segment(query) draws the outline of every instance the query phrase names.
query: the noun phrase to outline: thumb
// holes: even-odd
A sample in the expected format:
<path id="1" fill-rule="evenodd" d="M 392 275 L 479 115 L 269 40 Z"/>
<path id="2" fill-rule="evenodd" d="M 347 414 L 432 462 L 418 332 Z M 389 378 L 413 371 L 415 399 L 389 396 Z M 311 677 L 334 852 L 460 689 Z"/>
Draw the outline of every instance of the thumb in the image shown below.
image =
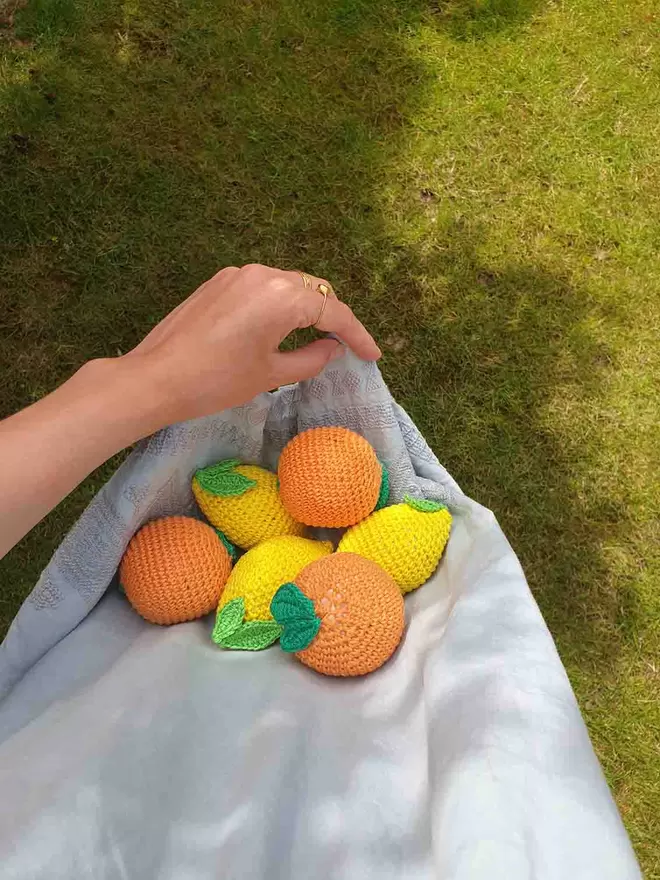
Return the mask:
<path id="1" fill-rule="evenodd" d="M 290 352 L 278 352 L 276 356 L 276 375 L 278 384 L 289 384 L 316 376 L 331 361 L 341 357 L 344 353 L 344 345 L 332 339 L 321 339 L 313 342 L 308 345 Z"/>

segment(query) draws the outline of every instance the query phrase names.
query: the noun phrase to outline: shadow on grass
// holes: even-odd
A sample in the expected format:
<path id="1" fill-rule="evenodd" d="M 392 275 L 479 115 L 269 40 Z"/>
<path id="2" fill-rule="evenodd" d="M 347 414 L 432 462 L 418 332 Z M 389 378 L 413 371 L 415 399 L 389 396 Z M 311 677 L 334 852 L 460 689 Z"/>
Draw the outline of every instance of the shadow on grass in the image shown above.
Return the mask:
<path id="1" fill-rule="evenodd" d="M 588 478 L 597 465 L 583 446 L 581 425 L 576 420 L 572 434 L 554 427 L 552 415 L 572 406 L 578 414 L 590 408 L 581 406 L 600 393 L 604 371 L 611 367 L 612 355 L 588 330 L 589 300 L 567 279 L 538 267 L 513 262 L 496 270 L 479 260 L 480 233 L 458 221 L 446 231 L 432 255 L 422 259 L 408 248 L 384 285 L 394 319 L 386 321 L 380 337 L 385 343 L 384 372 L 394 395 L 406 407 L 442 461 L 470 495 L 494 510 L 523 565 L 531 586 L 566 662 L 605 674 L 615 666 L 622 641 L 632 635 L 640 604 L 632 582 L 614 574 L 602 548 L 625 530 L 625 498 L 599 494 Z M 373 307 L 373 324 L 386 307 L 383 301 Z"/>
<path id="2" fill-rule="evenodd" d="M 438 27 L 445 29 L 451 36 L 458 40 L 478 40 L 503 32 L 509 34 L 526 22 L 542 4 L 541 0 L 433 0 L 430 7 Z"/>
<path id="3" fill-rule="evenodd" d="M 549 427 L 548 406 L 568 389 L 572 400 L 596 391 L 610 354 L 592 342 L 583 325 L 585 305 L 579 289 L 539 268 L 515 263 L 496 271 L 479 263 L 479 230 L 466 218 L 439 230 L 428 257 L 399 244 L 384 218 L 384 195 L 396 170 L 411 110 L 424 101 L 428 73 L 407 48 L 406 35 L 430 15 L 428 3 L 385 0 L 192 2 L 184 8 L 171 0 L 134 4 L 33 0 L 19 17 L 18 34 L 25 43 L 11 49 L 16 78 L 0 94 L 3 122 L 0 146 L 2 177 L 0 224 L 5 270 L 0 290 L 3 361 L 0 413 L 7 413 L 40 396 L 88 358 L 127 350 L 187 292 L 223 265 L 255 261 L 310 270 L 329 276 L 387 349 L 383 370 L 394 392 L 468 493 L 494 508 L 519 555 L 563 654 L 577 664 L 615 664 L 622 632 L 615 622 L 634 611 L 633 593 L 615 588 L 599 547 L 620 513 L 613 500 L 593 498 L 580 483 L 584 454 L 578 437 L 558 436 Z M 93 485 L 89 482 L 0 565 L 7 621 Z M 469 4 L 456 1 L 431 14 L 434 22 L 467 39 L 522 20 L 534 5 L 497 0 Z"/>

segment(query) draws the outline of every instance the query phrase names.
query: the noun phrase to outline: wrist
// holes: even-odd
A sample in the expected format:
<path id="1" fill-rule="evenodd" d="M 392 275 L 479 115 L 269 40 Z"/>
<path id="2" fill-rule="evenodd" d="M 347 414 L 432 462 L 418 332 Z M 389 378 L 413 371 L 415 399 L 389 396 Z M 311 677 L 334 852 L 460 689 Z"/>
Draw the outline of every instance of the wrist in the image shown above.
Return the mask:
<path id="1" fill-rule="evenodd" d="M 113 445 L 120 449 L 130 445 L 164 426 L 161 402 L 141 368 L 141 359 L 118 357 L 91 360 L 82 366 L 70 381 L 78 386 L 83 399 L 90 402 L 94 411 L 89 417 L 98 417 L 105 426 Z"/>

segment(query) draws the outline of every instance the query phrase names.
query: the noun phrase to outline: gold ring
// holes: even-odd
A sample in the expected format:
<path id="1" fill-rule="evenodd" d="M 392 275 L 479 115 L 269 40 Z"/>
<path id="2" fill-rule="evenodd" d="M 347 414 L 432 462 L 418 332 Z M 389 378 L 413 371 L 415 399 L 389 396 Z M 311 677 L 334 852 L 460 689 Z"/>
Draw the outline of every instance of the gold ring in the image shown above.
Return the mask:
<path id="1" fill-rule="evenodd" d="M 312 326 L 316 327 L 322 319 L 328 298 L 329 290 L 328 286 L 322 283 L 317 286 L 317 291 L 323 295 L 323 302 L 317 319 Z"/>
<path id="2" fill-rule="evenodd" d="M 309 275 L 304 272 L 297 270 L 302 279 L 305 289 L 311 289 L 312 285 L 312 281 Z"/>

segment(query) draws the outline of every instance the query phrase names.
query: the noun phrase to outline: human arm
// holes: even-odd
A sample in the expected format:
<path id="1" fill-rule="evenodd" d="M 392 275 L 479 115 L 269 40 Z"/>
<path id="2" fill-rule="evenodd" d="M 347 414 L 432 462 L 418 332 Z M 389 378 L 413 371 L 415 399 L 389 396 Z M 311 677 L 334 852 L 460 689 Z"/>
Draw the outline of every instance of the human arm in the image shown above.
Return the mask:
<path id="1" fill-rule="evenodd" d="M 292 352 L 279 352 L 279 344 L 295 329 L 314 325 L 320 312 L 324 297 L 315 289 L 322 279 L 312 278 L 312 289 L 305 289 L 299 274 L 260 266 L 223 269 L 167 316 L 135 349 L 122 357 L 90 361 L 55 391 L 28 408 L 0 422 L 0 558 L 94 469 L 120 450 L 168 424 L 202 416 L 246 402 L 260 392 L 316 375 L 332 358 L 342 354 L 342 346 L 333 339 L 321 339 Z M 372 338 L 348 307 L 330 294 L 317 329 L 335 334 L 364 359 L 377 359 L 381 353 Z"/>

